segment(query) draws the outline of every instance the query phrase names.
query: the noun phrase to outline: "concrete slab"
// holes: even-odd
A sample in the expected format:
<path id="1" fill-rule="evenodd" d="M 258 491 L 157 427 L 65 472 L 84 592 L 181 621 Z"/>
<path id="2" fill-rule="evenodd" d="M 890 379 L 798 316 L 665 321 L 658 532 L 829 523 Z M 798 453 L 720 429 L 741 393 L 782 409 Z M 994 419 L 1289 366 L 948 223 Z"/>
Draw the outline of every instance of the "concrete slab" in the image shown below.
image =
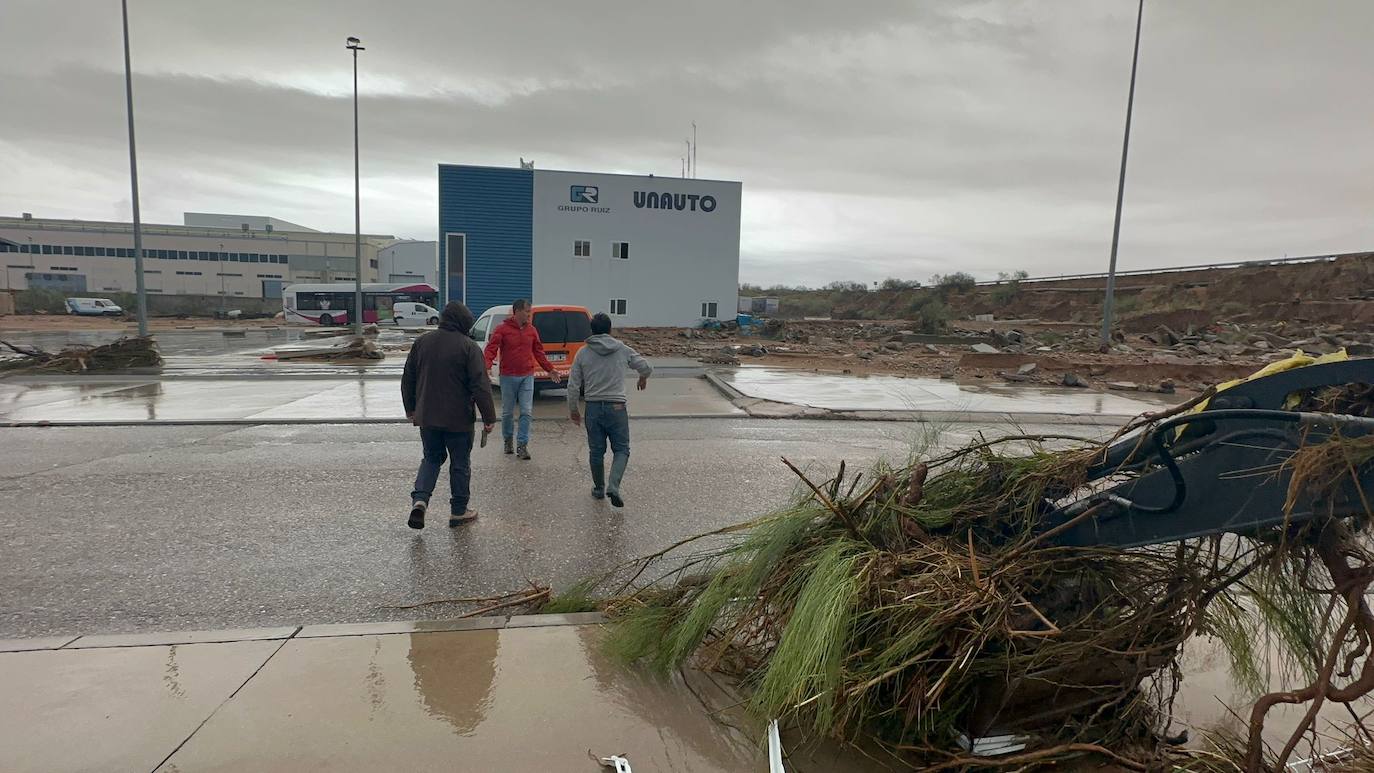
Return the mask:
<path id="1" fill-rule="evenodd" d="M 474 617 L 443 620 L 399 621 L 389 622 L 325 624 L 305 626 L 297 633 L 297 638 L 319 638 L 417 633 L 447 632 L 502 629 L 507 626 L 509 617 L 503 616 Z"/>
<path id="2" fill-rule="evenodd" d="M 381 770 L 570 771 L 596 769 L 587 754 L 625 754 L 637 770 L 706 773 L 762 770 L 764 759 L 757 741 L 712 720 L 690 692 L 667 682 L 646 678 L 609 662 L 596 650 L 595 629 L 565 626 L 465 632 L 293 640 L 227 705 L 158 770 L 166 772 L 219 771 Z M 842 763 L 825 768 L 839 772 L 854 769 Z"/>
<path id="3" fill-rule="evenodd" d="M 154 769 L 277 650 L 281 642 L 262 641 L 222 644 L 9 653 L 0 657 L 0 717 L 0 768 L 8 773 L 147 771 Z"/>
<path id="4" fill-rule="evenodd" d="M 0 653 L 8 653 L 41 650 L 53 650 L 58 649 L 75 640 L 76 636 L 65 635 L 61 636 L 27 638 L 15 639 L 0 639 Z"/>
<path id="5" fill-rule="evenodd" d="M 64 649 L 82 649 L 211 643 L 242 641 L 261 641 L 289 639 L 298 630 L 294 625 L 284 627 L 227 629 L 208 631 L 161 632 L 82 636 L 67 644 Z"/>

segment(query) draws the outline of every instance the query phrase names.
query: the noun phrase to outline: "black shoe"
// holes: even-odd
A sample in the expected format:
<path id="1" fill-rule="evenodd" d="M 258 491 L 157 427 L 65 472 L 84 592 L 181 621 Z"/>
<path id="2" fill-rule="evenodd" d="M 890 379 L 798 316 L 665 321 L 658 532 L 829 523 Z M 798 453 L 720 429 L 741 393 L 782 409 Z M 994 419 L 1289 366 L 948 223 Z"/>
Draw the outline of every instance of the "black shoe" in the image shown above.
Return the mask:
<path id="1" fill-rule="evenodd" d="M 420 500 L 415 500 L 407 522 L 408 526 L 413 529 L 422 529 L 424 526 L 425 515 L 427 508 L 427 502 Z"/>
<path id="2" fill-rule="evenodd" d="M 591 493 L 591 495 L 594 499 L 601 500 L 605 499 L 606 495 L 602 490 L 594 488 Z"/>
<path id="3" fill-rule="evenodd" d="M 504 453 L 508 455 L 516 453 L 515 452 L 512 438 L 505 438 L 504 443 Z"/>
<path id="4" fill-rule="evenodd" d="M 521 444 L 517 446 L 516 453 L 517 458 L 521 460 L 530 460 L 531 458 L 527 448 L 526 444 Z"/>
<path id="5" fill-rule="evenodd" d="M 449 521 L 449 527 L 453 528 L 465 523 L 476 520 L 478 516 L 478 511 L 469 507 L 462 515 L 454 514 L 451 515 Z"/>
<path id="6" fill-rule="evenodd" d="M 607 495 L 612 505 L 617 508 L 621 508 L 624 507 L 624 501 L 618 492 L 609 492 Z"/>

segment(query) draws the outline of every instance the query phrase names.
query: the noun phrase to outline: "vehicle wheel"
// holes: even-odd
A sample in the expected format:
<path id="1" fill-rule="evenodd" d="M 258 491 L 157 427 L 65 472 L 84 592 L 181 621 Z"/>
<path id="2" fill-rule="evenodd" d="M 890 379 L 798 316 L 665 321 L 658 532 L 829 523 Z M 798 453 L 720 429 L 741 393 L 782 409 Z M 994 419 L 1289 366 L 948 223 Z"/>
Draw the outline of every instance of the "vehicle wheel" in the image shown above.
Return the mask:
<path id="1" fill-rule="evenodd" d="M 323 326 L 332 326 L 334 323 L 332 316 L 328 314 L 325 314 L 320 317 L 319 324 Z"/>
<path id="2" fill-rule="evenodd" d="M 432 317 L 427 320 L 427 324 L 431 326 L 439 326 L 439 317 Z"/>

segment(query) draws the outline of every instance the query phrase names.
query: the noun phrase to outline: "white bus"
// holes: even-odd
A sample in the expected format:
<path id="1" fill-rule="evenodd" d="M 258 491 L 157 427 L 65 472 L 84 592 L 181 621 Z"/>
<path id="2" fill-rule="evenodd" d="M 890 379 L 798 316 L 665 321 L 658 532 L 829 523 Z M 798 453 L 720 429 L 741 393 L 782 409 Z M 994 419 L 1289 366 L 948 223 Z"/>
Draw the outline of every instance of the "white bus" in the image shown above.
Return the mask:
<path id="1" fill-rule="evenodd" d="M 284 287 L 282 291 L 284 318 L 287 323 L 314 324 L 327 326 L 350 324 L 355 297 L 355 285 L 351 282 L 318 284 L 294 284 Z M 392 322 L 394 304 L 401 302 L 421 303 L 432 307 L 437 304 L 438 288 L 426 283 L 363 283 L 363 323 Z"/>

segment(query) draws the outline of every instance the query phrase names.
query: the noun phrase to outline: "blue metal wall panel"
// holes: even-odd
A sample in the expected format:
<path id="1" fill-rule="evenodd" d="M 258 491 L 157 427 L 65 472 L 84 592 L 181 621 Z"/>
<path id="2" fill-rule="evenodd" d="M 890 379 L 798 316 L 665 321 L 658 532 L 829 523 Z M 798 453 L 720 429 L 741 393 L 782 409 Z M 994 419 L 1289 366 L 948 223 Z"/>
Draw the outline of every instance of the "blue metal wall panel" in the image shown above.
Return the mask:
<path id="1" fill-rule="evenodd" d="M 452 165 L 440 165 L 438 171 L 439 227 L 439 268 L 440 296 L 443 301 L 463 299 L 476 316 L 491 307 L 510 303 L 517 298 L 528 298 L 532 295 L 533 175 L 532 170 Z M 461 287 L 449 287 L 448 236 L 451 232 L 467 234 L 466 300 Z"/>

